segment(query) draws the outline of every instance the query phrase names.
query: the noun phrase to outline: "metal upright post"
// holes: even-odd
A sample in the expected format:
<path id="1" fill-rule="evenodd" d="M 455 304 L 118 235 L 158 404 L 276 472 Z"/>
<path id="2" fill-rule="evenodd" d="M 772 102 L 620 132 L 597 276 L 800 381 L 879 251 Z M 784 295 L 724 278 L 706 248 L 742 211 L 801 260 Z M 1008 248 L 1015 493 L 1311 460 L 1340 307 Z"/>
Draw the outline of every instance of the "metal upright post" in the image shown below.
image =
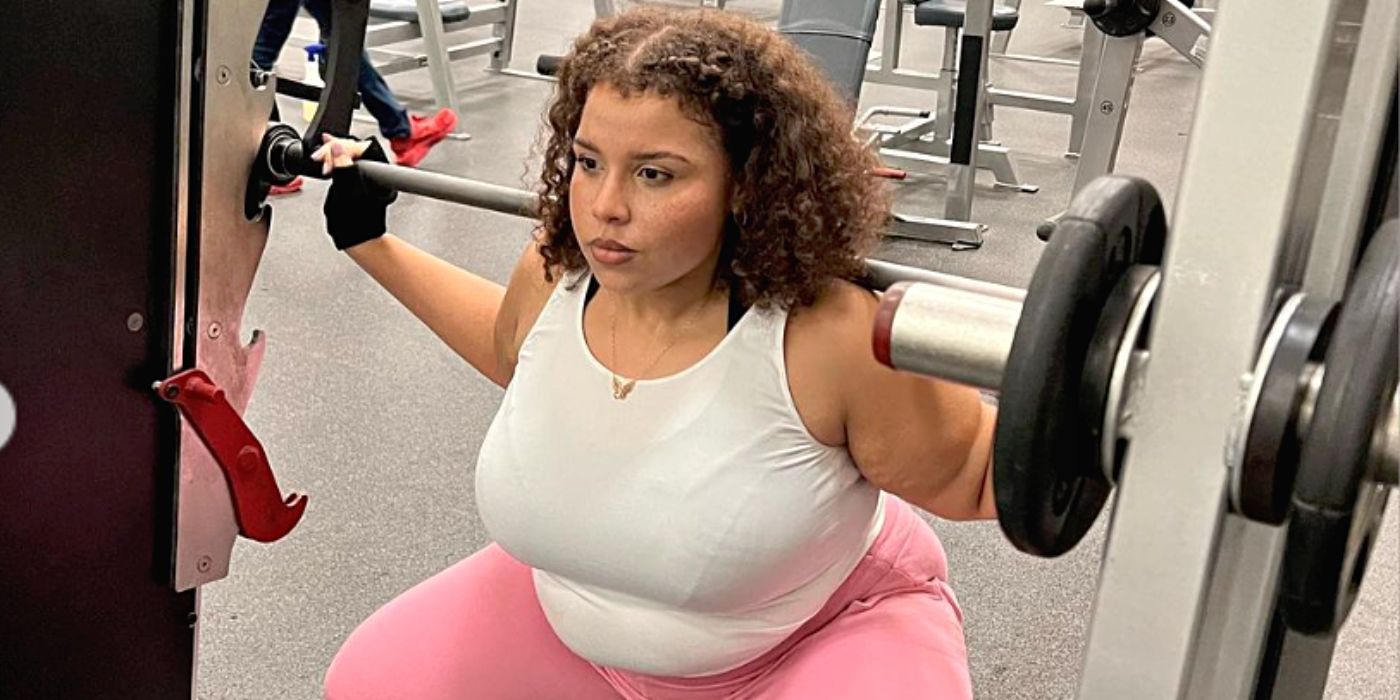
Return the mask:
<path id="1" fill-rule="evenodd" d="M 1144 39 L 1141 34 L 1124 37 L 1110 37 L 1101 35 L 1104 49 L 1097 63 L 1093 94 L 1084 107 L 1087 117 L 1081 138 L 1075 182 L 1071 194 L 1071 198 L 1093 179 L 1112 171 L 1120 143 L 1130 95 L 1134 72 Z"/>
<path id="2" fill-rule="evenodd" d="M 1149 343 L 1153 351 L 1126 458 L 1086 650 L 1079 697 L 1108 700 L 1248 697 L 1269 615 L 1233 615 L 1227 602 L 1271 590 L 1280 545 L 1274 529 L 1245 522 L 1225 528 L 1228 480 L 1223 455 L 1238 396 L 1240 377 L 1250 370 L 1274 295 L 1282 279 L 1279 273 L 1305 254 L 1290 226 L 1306 142 L 1312 130 L 1316 96 L 1326 68 L 1339 0 L 1285 3 L 1226 2 L 1215 25 L 1211 59 L 1204 72 L 1165 261 L 1162 286 Z M 1257 555 L 1264 566 L 1236 566 L 1245 555 Z"/>
<path id="3" fill-rule="evenodd" d="M 492 54 L 490 66 L 493 70 L 502 71 L 509 69 L 513 54 L 513 47 L 518 5 L 518 0 L 504 0 L 505 6 L 502 20 L 492 25 L 493 35 L 499 42 L 498 49 Z"/>
<path id="4" fill-rule="evenodd" d="M 970 222 L 976 177 L 976 156 L 983 111 L 986 107 L 984 88 L 987 78 L 988 44 L 993 8 L 995 0 L 970 0 L 966 6 L 958 63 L 959 67 L 954 115 L 954 124 L 948 169 L 948 193 L 944 213 L 946 218 Z"/>
<path id="5" fill-rule="evenodd" d="M 436 0 L 416 0 L 420 28 L 425 47 L 425 52 L 429 57 L 428 66 L 437 103 L 451 109 L 460 116 L 462 112 L 458 101 L 449 54 L 447 50 L 441 11 Z M 452 136 L 463 140 L 471 138 L 461 125 L 464 120 L 459 120 L 458 130 Z"/>
<path id="6" fill-rule="evenodd" d="M 1092 22 L 1085 21 L 1075 95 L 1071 112 L 1071 129 L 1067 154 L 1077 157 L 1081 154 L 1086 124 L 1088 120 L 1093 95 L 1106 37 Z"/>

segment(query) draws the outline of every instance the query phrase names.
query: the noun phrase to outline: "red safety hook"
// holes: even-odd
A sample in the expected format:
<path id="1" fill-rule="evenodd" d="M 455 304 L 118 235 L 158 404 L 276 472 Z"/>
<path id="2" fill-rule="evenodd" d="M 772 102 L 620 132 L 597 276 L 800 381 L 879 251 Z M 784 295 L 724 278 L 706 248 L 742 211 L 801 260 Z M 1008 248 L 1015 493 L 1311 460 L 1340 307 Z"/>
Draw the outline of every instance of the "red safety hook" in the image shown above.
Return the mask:
<path id="1" fill-rule="evenodd" d="M 259 542 L 273 542 L 288 534 L 299 521 L 306 508 L 307 496 L 293 493 L 283 498 L 262 446 L 227 399 L 224 391 L 203 371 L 191 368 L 154 385 L 158 395 L 178 408 L 222 469 L 229 487 L 240 534 Z"/>

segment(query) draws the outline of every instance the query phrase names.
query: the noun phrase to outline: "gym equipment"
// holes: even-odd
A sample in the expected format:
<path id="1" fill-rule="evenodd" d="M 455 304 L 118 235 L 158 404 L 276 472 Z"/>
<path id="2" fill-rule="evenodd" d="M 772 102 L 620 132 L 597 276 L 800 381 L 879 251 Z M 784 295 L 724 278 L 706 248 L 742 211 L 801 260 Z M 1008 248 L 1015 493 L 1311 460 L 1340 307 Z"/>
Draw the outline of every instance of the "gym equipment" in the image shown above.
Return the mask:
<path id="1" fill-rule="evenodd" d="M 886 23 L 879 64 L 867 70 L 868 81 L 933 90 L 937 96 L 936 113 L 892 107 L 874 107 L 863 116 L 863 122 L 881 115 L 912 117 L 905 125 L 877 128 L 882 155 L 941 163 L 951 139 L 969 149 L 974 132 L 979 146 L 975 151 L 994 170 L 998 186 L 1032 193 L 1038 189 L 1021 183 L 1006 149 L 982 143 L 991 139 L 991 109 L 1000 106 L 1072 116 L 1068 152 L 1079 160 L 1071 196 L 1097 177 L 1112 172 L 1127 112 L 1133 75 L 1145 37 L 1157 34 L 1197 67 L 1202 66 L 1211 26 L 1182 0 L 1089 0 L 1082 9 L 1092 21 L 1086 23 L 1079 62 L 1036 61 L 1077 66 L 1079 73 L 1075 97 L 1068 98 L 1001 89 L 988 85 L 989 31 L 1009 33 L 1019 18 L 1010 6 L 998 6 L 994 0 L 973 0 L 965 4 L 943 0 L 885 0 Z M 916 25 L 944 27 L 945 37 L 942 64 L 937 75 L 901 68 L 898 61 L 906 5 L 912 8 Z M 944 209 L 947 220 L 970 221 L 973 177 L 970 171 L 982 166 L 974 160 L 965 164 L 954 145 L 949 173 L 950 193 Z M 1038 232 L 1044 240 L 1057 217 L 1052 217 Z M 1013 61 L 1033 58 L 1000 55 Z"/>
<path id="2" fill-rule="evenodd" d="M 377 21 L 367 29 L 364 45 L 379 72 L 386 75 L 427 67 L 430 75 L 436 103 L 463 115 L 452 70 L 455 61 L 482 55 L 489 56 L 488 71 L 509 74 L 514 42 L 517 0 L 494 0 L 470 3 L 466 0 L 369 0 L 369 17 Z M 461 32 L 483 26 L 491 26 L 491 36 L 450 46 L 449 39 Z M 422 50 L 404 51 L 386 47 L 416 40 L 422 40 Z M 450 137 L 464 140 L 471 137 L 464 131 L 458 131 Z"/>
<path id="3" fill-rule="evenodd" d="M 1395 86 L 1400 8 L 1394 0 L 1369 0 L 1365 4 L 1336 1 L 1287 4 L 1224 2 L 1216 16 L 1174 207 L 1159 294 L 1147 340 L 1152 358 L 1134 381 L 1141 383 L 1110 524 L 1079 689 L 1080 698 L 1172 698 L 1322 697 L 1337 636 L 1305 638 L 1282 624 L 1276 612 L 1280 563 L 1285 557 L 1288 527 L 1256 523 L 1230 510 L 1228 467 L 1223 466 L 1238 409 L 1259 377 L 1249 378 L 1279 301 L 1298 291 L 1324 299 L 1339 299 L 1353 268 L 1356 248 L 1370 227 L 1361 218 L 1389 196 L 1382 144 Z M 1319 118 L 1338 128 L 1314 129 Z"/>
<path id="4" fill-rule="evenodd" d="M 1395 394 L 1400 357 L 1400 221 L 1390 221 L 1374 236 L 1367 248 L 1339 312 L 1333 343 L 1329 348 L 1299 460 L 1281 586 L 1284 621 L 1293 629 L 1310 634 L 1334 633 L 1344 622 L 1355 600 L 1394 477 L 1400 443 L 1400 398 Z"/>
<path id="5" fill-rule="evenodd" d="M 945 46 L 944 69 L 938 76 L 918 75 L 898 70 L 898 41 L 902 33 L 903 11 L 902 0 L 887 0 L 885 7 L 885 41 L 879 69 L 865 72 L 866 80 L 907 85 L 930 83 L 938 94 L 938 116 L 932 117 L 925 111 L 879 106 L 867 110 L 857 122 L 857 131 L 869 134 L 867 142 L 879 145 L 881 156 L 946 166 L 948 190 L 942 219 L 922 219 L 917 227 L 907 227 L 897 234 L 917 239 L 951 244 L 956 250 L 980 247 L 986 226 L 972 222 L 972 207 L 978 167 L 992 170 L 998 186 L 1033 193 L 1039 188 L 1021 183 L 1007 149 L 987 142 L 984 124 L 990 114 L 984 91 L 987 72 L 988 45 L 993 28 L 1005 29 L 1014 24 L 1011 14 L 994 17 L 995 0 L 972 0 L 964 5 L 939 1 L 927 8 L 916 7 L 916 17 L 947 24 L 950 41 L 956 34 L 957 42 Z M 911 119 L 898 127 L 875 123 L 879 116 L 899 116 Z M 953 46 L 957 46 L 959 59 L 955 62 Z"/>
<path id="6" fill-rule="evenodd" d="M 1000 389 L 994 468 L 999 520 L 1012 543 L 1025 552 L 1054 557 L 1071 549 L 1093 523 L 1118 477 L 1125 448 L 1134 381 L 1152 357 L 1142 340 L 1157 288 L 1166 227 L 1161 205 L 1149 184 L 1108 175 L 1089 185 L 1057 228 L 1021 303 L 901 281 L 883 297 L 873 345 L 877 358 L 893 368 L 929 374 L 986 390 Z M 1375 239 L 1359 273 L 1347 334 L 1331 341 L 1335 304 L 1299 293 L 1282 303 L 1249 381 L 1249 400 L 1241 404 L 1227 461 L 1234 477 L 1230 496 L 1235 509 L 1251 519 L 1277 525 L 1292 513 L 1292 536 L 1303 542 L 1289 549 L 1299 588 L 1292 627 L 1310 633 L 1336 631 L 1354 599 L 1388 487 L 1394 485 L 1400 442 L 1395 374 L 1400 338 L 1400 223 L 1392 223 Z M 1330 348 L 1342 364 L 1333 368 L 1330 386 L 1324 353 Z M 1323 397 L 1340 406 L 1319 417 Z M 1343 572 L 1342 589 L 1328 572 Z"/>
<path id="7" fill-rule="evenodd" d="M 896 285 L 883 297 L 874 335 L 875 357 L 892 367 L 931 374 L 986 390 L 1001 389 L 993 466 L 999 520 L 1008 539 L 1023 551 L 1044 556 L 1060 556 L 1079 542 L 1098 515 L 1118 474 L 1121 405 L 1128 399 L 1120 388 L 1109 402 L 1115 376 L 1122 377 L 1136 351 L 1155 292 L 1166 232 L 1163 208 L 1154 188 L 1142 180 L 1108 176 L 1096 181 L 1076 200 L 1043 254 L 1020 308 L 1010 303 L 906 283 Z"/>
<path id="8" fill-rule="evenodd" d="M 14 70 L 0 71 L 0 92 L 8 98 L 0 145 L 19 162 L 44 164 L 0 174 L 0 211 L 27 226 L 0 255 L 0 287 L 18 302 L 0 304 L 0 328 L 11 330 L 0 350 L 0 586 L 0 686 L 7 697 L 188 699 L 192 693 L 199 617 L 198 586 L 223 577 L 239 523 L 226 473 L 191 425 L 152 385 L 177 386 L 203 372 L 237 414 L 247 406 L 265 339 L 246 340 L 240 321 L 272 215 L 254 171 L 292 147 L 262 148 L 274 85 L 247 79 L 246 62 L 260 15 L 258 4 L 180 0 L 105 3 L 107 23 L 71 23 L 88 4 L 53 0 L 0 27 Z M 1076 389 L 1087 426 L 1056 443 L 1095 442 L 1116 499 L 1078 697 L 1100 699 L 1321 697 L 1335 633 L 1304 639 L 1285 625 L 1335 627 L 1366 548 L 1364 497 L 1395 478 L 1393 417 L 1374 467 L 1329 470 L 1323 490 L 1303 485 L 1319 468 L 1302 453 L 1295 483 L 1262 470 L 1243 477 L 1245 503 L 1270 504 L 1280 490 L 1309 508 L 1356 483 L 1349 533 L 1341 565 L 1288 542 L 1292 525 L 1262 525 L 1230 511 L 1226 459 L 1239 405 L 1257 392 L 1261 409 L 1248 412 L 1245 452 L 1282 443 L 1275 421 L 1292 421 L 1300 447 L 1358 441 L 1336 428 L 1351 399 L 1368 396 L 1343 376 L 1371 372 L 1362 357 L 1341 358 L 1351 319 L 1394 308 L 1365 290 L 1394 289 L 1374 275 L 1374 216 L 1395 209 L 1385 131 L 1393 117 L 1400 9 L 1395 0 L 1225 4 L 1206 73 L 1170 234 L 1157 277 L 1130 265 L 1099 308 Z M 1007 372 L 1023 304 L 1049 305 L 1048 297 L 968 283 L 966 289 L 911 285 L 904 290 L 900 324 L 917 319 L 917 300 L 941 294 L 935 313 L 964 309 L 970 327 L 943 326 L 947 348 L 967 348 L 969 381 L 988 384 Z M 347 28 L 331 51 L 332 68 L 312 132 L 348 125 L 354 74 L 340 69 L 363 41 Z M 40 138 L 79 113 L 101 113 L 109 131 Z M 1301 358 L 1303 383 L 1297 413 L 1270 388 Z M 1254 375 L 1270 333 L 1284 322 L 1265 372 Z M 52 76 L 68 90 L 33 90 L 34 75 Z M 1314 304 L 1333 305 L 1342 300 L 1330 330 Z M 338 18 L 364 7 L 364 0 L 337 0 Z M 1317 533 L 1340 541 L 1341 526 L 1329 521 Z M 1297 597 L 1279 563 L 1305 584 Z M 1151 279 L 1161 284 L 1145 322 Z M 1088 324 L 1076 322 L 1066 337 L 1082 339 Z M 530 195 L 502 198 L 520 212 Z M 1089 301 L 1062 306 L 1095 316 Z M 55 64 L 54 52 L 90 60 Z M 974 345 L 972 331 L 1002 338 Z M 1361 248 L 1369 250 L 1360 272 L 1352 273 Z M 29 37 L 48 30 L 41 52 Z M 872 261 L 871 279 L 890 276 Z"/>
<path id="9" fill-rule="evenodd" d="M 1393 168 L 1383 137 L 1395 113 L 1397 2 L 1380 0 L 1364 4 L 1333 2 L 1290 8 L 1282 24 L 1278 6 L 1225 4 L 1204 78 L 1150 327 L 1110 377 L 1127 397 L 1105 403 L 1120 410 L 1116 500 L 1079 692 L 1081 698 L 1321 697 L 1337 635 L 1363 566 L 1384 485 L 1393 484 L 1397 426 L 1385 407 L 1394 405 L 1395 351 L 1383 346 L 1362 354 L 1332 316 L 1374 212 L 1394 211 Z M 1352 307 L 1379 336 L 1394 337 L 1394 309 L 1378 302 L 1385 288 L 1367 254 L 1343 308 Z M 991 334 L 929 335 L 921 352 L 912 334 L 904 356 L 956 357 L 973 338 Z M 1340 512 L 1276 525 L 1284 500 L 1292 501 L 1294 516 L 1330 503 Z M 1364 402 L 1321 412 L 1321 390 L 1332 369 L 1334 395 Z M 1383 362 L 1391 368 L 1357 384 L 1337 376 L 1375 372 Z M 928 327 L 947 304 L 921 307 Z M 1313 130 L 1319 113 L 1341 128 Z M 1347 410 L 1362 414 L 1342 428 L 1338 421 Z M 1306 459 L 1310 450 L 1333 464 Z"/>

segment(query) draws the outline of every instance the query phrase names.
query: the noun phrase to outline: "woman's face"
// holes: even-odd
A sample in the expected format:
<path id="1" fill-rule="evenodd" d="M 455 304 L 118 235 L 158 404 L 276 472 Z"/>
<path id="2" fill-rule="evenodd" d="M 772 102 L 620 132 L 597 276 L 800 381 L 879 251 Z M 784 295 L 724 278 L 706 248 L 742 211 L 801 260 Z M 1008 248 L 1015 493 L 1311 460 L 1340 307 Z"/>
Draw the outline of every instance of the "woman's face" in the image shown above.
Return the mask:
<path id="1" fill-rule="evenodd" d="M 611 85 L 599 84 L 589 92 L 573 147 L 575 164 L 570 185 L 570 213 L 577 241 L 600 285 L 622 293 L 649 291 L 699 276 L 712 280 L 728 212 L 730 181 L 728 159 L 713 128 L 700 124 L 685 114 L 676 100 L 647 92 L 625 97 Z"/>

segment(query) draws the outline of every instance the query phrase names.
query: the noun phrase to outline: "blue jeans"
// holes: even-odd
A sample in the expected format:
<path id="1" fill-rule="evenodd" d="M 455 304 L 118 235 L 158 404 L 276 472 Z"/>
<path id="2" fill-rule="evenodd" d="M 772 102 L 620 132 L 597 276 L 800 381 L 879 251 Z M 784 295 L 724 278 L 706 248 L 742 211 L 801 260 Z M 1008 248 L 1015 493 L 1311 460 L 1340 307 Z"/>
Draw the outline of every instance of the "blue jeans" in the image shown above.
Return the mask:
<path id="1" fill-rule="evenodd" d="M 263 71 L 271 71 L 290 34 L 299 7 L 303 6 L 318 23 L 323 40 L 329 35 L 331 14 L 330 0 L 270 0 L 254 46 L 252 61 Z M 382 77 L 370 62 L 367 55 L 362 54 L 358 83 L 358 88 L 364 105 L 378 123 L 381 134 L 390 139 L 410 136 L 411 128 L 408 112 L 396 99 Z"/>

